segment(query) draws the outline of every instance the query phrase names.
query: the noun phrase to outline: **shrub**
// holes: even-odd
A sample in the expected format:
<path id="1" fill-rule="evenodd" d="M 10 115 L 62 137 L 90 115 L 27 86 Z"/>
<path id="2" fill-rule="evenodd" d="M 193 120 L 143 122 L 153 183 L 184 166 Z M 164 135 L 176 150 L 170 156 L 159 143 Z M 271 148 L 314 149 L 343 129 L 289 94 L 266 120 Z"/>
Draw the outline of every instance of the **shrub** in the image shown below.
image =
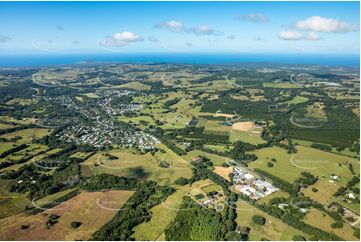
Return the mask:
<path id="1" fill-rule="evenodd" d="M 28 226 L 30 225 L 23 225 L 25 224 L 21 225 L 21 229 L 24 230 L 30 227 Z"/>
<path id="2" fill-rule="evenodd" d="M 225 168 L 229 167 L 229 164 L 228 163 L 222 163 L 222 167 L 227 167 Z"/>
<path id="3" fill-rule="evenodd" d="M 314 187 L 312 189 L 313 192 L 318 192 L 318 189 Z"/>
<path id="4" fill-rule="evenodd" d="M 72 229 L 73 227 L 74 229 L 80 227 L 80 226 L 82 223 L 78 221 L 72 221 L 70 225 Z"/>
<path id="5" fill-rule="evenodd" d="M 334 228 L 342 228 L 343 226 L 343 225 L 342 221 L 336 221 L 335 223 L 331 224 L 331 227 Z"/>
<path id="6" fill-rule="evenodd" d="M 185 185 L 189 182 L 188 181 L 186 178 L 182 177 L 181 177 L 179 178 L 175 181 L 176 186 L 177 185 Z"/>

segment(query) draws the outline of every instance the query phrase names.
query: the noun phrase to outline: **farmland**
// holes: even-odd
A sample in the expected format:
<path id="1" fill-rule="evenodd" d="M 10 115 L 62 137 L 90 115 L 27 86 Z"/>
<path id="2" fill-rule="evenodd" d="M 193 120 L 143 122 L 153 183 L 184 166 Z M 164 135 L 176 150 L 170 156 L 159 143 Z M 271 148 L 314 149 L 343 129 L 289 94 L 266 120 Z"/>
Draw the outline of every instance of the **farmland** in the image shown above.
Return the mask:
<path id="1" fill-rule="evenodd" d="M 354 68 L 336 69 L 311 65 L 244 65 L 139 64 L 95 64 L 82 66 L 17 69 L 11 69 L 11 77 L 16 77 L 11 86 L 7 77 L 9 70 L 0 68 L 0 90 L 4 95 L 0 96 L 0 238 L 4 240 L 223 240 L 229 241 L 262 240 L 357 240 L 359 219 L 359 136 L 358 95 L 351 95 L 359 90 L 353 79 L 360 74 Z M 331 88 L 325 84 L 332 82 L 338 83 Z"/>
<path id="2" fill-rule="evenodd" d="M 48 230 L 45 225 L 48 213 L 44 212 L 36 215 L 32 215 L 28 216 L 24 214 L 20 214 L 15 216 L 3 219 L 0 221 L 1 227 L 1 238 L 5 240 L 48 240 L 52 239 L 61 240 L 73 240 L 82 239 L 82 240 L 90 238 L 91 234 L 97 230 L 101 226 L 112 218 L 116 212 L 122 205 L 131 196 L 133 192 L 123 191 L 110 191 L 108 192 L 104 192 L 82 193 L 75 197 L 69 200 L 64 204 L 60 204 L 52 209 L 60 216 L 59 222 Z M 71 221 L 79 221 L 83 223 L 80 228 L 75 230 L 70 227 Z M 112 207 L 105 209 L 97 204 L 102 202 L 105 204 L 111 204 Z M 21 230 L 21 224 L 25 224 L 30 227 L 26 230 Z M 97 219 L 94 219 L 94 214 L 98 214 Z"/>

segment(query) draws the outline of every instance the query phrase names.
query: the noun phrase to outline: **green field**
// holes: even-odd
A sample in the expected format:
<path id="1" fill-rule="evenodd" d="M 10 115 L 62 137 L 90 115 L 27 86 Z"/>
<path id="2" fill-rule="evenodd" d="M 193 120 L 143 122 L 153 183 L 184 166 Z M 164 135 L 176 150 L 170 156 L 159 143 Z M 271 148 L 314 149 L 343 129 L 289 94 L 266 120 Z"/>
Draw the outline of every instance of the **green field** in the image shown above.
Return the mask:
<path id="1" fill-rule="evenodd" d="M 31 143 L 32 138 L 40 138 L 44 136 L 49 134 L 49 130 L 48 129 L 38 128 L 30 128 L 28 129 L 20 130 L 13 132 L 4 134 L 0 136 L 1 137 L 3 137 L 9 139 L 19 136 L 22 138 L 15 143 Z"/>
<path id="2" fill-rule="evenodd" d="M 288 154 L 286 150 L 278 147 L 270 147 L 254 151 L 258 158 L 257 160 L 248 164 L 252 168 L 258 168 L 268 172 L 282 179 L 292 183 L 301 176 L 301 172 L 307 171 L 319 177 L 320 180 L 328 181 L 330 176 L 333 174 L 340 176 L 340 184 L 345 185 L 353 176 L 348 168 L 348 163 L 352 164 L 355 171 L 359 171 L 359 163 L 357 159 L 352 158 L 335 154 L 301 146 L 296 146 L 297 152 L 296 154 Z M 266 165 L 273 157 L 278 161 L 274 163 L 274 167 L 271 168 Z"/>
<path id="3" fill-rule="evenodd" d="M 221 188 L 214 184 L 210 184 L 202 187 L 201 188 L 205 193 L 214 192 L 218 192 L 222 189 Z"/>
<path id="4" fill-rule="evenodd" d="M 230 159 L 226 157 L 218 156 L 220 155 L 213 154 L 198 150 L 193 150 L 189 152 L 184 157 L 187 161 L 191 162 L 191 161 L 199 156 L 204 156 L 210 159 L 210 160 L 215 166 L 219 166 L 230 161 Z"/>
<path id="5" fill-rule="evenodd" d="M 263 87 L 270 88 L 283 88 L 287 89 L 294 88 L 299 88 L 301 87 L 297 85 L 292 83 L 276 83 L 264 82 L 263 85 Z"/>
<path id="6" fill-rule="evenodd" d="M 106 153 L 119 157 L 118 159 L 112 160 L 108 159 L 106 156 L 99 152 L 92 156 L 82 163 L 82 169 L 83 173 L 90 175 L 106 173 L 122 176 L 132 177 L 140 179 L 148 179 L 153 180 L 161 184 L 171 184 L 180 177 L 190 178 L 192 174 L 191 167 L 187 162 L 165 147 L 161 148 L 167 152 L 165 153 L 158 152 L 154 157 L 150 153 L 144 154 L 136 154 L 129 150 L 124 150 L 114 149 Z M 166 168 L 160 167 L 160 162 L 163 161 L 170 163 L 170 167 Z"/>
<path id="7" fill-rule="evenodd" d="M 287 103 L 291 105 L 294 105 L 306 102 L 310 99 L 306 98 L 308 97 L 296 96 L 291 100 L 287 102 Z"/>

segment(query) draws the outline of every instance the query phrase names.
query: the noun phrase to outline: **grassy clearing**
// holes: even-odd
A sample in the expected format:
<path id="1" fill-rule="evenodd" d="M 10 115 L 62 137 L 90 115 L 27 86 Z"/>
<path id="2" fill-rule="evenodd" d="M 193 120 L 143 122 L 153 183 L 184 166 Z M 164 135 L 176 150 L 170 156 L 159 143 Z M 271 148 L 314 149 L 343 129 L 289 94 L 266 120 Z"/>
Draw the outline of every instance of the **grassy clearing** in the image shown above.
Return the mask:
<path id="1" fill-rule="evenodd" d="M 38 128 L 30 128 L 28 129 L 20 130 L 13 132 L 4 134 L 0 136 L 1 137 L 9 139 L 19 136 L 22 138 L 15 143 L 18 143 L 20 144 L 25 143 L 31 143 L 32 138 L 36 138 L 37 139 L 49 134 L 49 130 L 48 129 Z"/>
<path id="2" fill-rule="evenodd" d="M 244 201 L 240 200 L 237 203 L 237 216 L 236 221 L 239 226 L 246 226 L 251 228 L 249 240 L 271 240 L 275 241 L 279 240 L 286 241 L 290 241 L 294 235 L 299 235 L 309 238 L 303 232 L 291 227 L 279 220 L 256 208 Z M 253 215 L 260 215 L 266 219 L 266 224 L 262 225 L 255 224 L 252 220 Z"/>
<path id="3" fill-rule="evenodd" d="M 83 95 L 89 98 L 96 98 L 94 99 L 100 98 L 100 96 L 94 93 L 87 93 L 83 94 Z"/>
<path id="4" fill-rule="evenodd" d="M 75 158 L 79 158 L 80 159 L 84 158 L 90 154 L 90 152 L 77 152 L 73 154 L 69 157 Z"/>
<path id="5" fill-rule="evenodd" d="M 202 187 L 201 188 L 205 193 L 214 192 L 218 192 L 222 189 L 221 188 L 214 184 L 210 184 Z"/>
<path id="6" fill-rule="evenodd" d="M 205 144 L 204 146 L 205 148 L 217 151 L 221 151 L 222 152 L 230 150 L 224 145 L 211 145 Z"/>
<path id="7" fill-rule="evenodd" d="M 291 105 L 294 105 L 306 102 L 310 99 L 306 98 L 308 97 L 296 96 L 291 100 L 287 102 L 287 103 Z"/>
<path id="8" fill-rule="evenodd" d="M 210 161 L 214 164 L 212 165 L 218 166 L 223 165 L 221 164 L 226 163 L 230 160 L 229 158 L 220 156 L 215 154 L 211 154 L 203 151 L 197 150 L 193 150 L 189 152 L 184 157 L 188 162 L 192 162 L 191 161 L 199 156 L 204 156 L 210 159 Z"/>
<path id="9" fill-rule="evenodd" d="M 116 87 L 123 88 L 139 90 L 150 90 L 151 87 L 148 85 L 138 82 L 132 82 L 128 83 L 116 86 Z"/>
<path id="10" fill-rule="evenodd" d="M 155 120 L 150 116 L 145 116 L 127 117 L 124 116 L 117 118 L 121 121 L 128 123 L 132 122 L 135 126 L 139 126 L 144 128 L 145 127 L 148 125 L 156 125 L 155 122 Z M 147 125 L 143 125 L 143 123 L 147 123 Z"/>
<path id="11" fill-rule="evenodd" d="M 292 88 L 299 88 L 301 87 L 297 85 L 292 83 L 276 83 L 264 82 L 263 85 L 263 87 L 270 88 L 287 88 L 285 89 Z"/>
<path id="12" fill-rule="evenodd" d="M 231 131 L 231 128 L 232 127 L 223 125 L 224 122 L 212 120 L 207 120 L 204 122 L 202 122 L 202 124 L 205 128 L 203 132 L 204 134 L 208 134 L 223 135 L 228 136 L 230 131 Z"/>
<path id="13" fill-rule="evenodd" d="M 33 215 L 20 214 L 0 220 L 0 233 L 3 240 L 88 240 L 94 232 L 111 219 L 115 215 L 117 211 L 129 198 L 135 192 L 131 191 L 109 191 L 105 192 L 83 192 L 65 202 L 54 207 L 56 214 L 60 215 L 59 222 L 54 225 L 48 230 L 45 226 L 47 219 L 47 215 L 54 212 L 50 210 L 39 214 Z M 76 229 L 70 227 L 71 221 L 78 221 L 82 223 L 80 227 Z M 30 225 L 28 229 L 24 230 L 20 229 L 22 224 Z"/>
<path id="14" fill-rule="evenodd" d="M 273 198 L 277 197 L 281 197 L 288 198 L 289 196 L 289 194 L 287 192 L 280 190 L 277 191 L 257 201 L 257 203 L 262 203 L 266 204 Z"/>
<path id="15" fill-rule="evenodd" d="M 14 125 L 0 123 L 0 130 L 4 129 L 8 129 L 14 127 Z"/>
<path id="16" fill-rule="evenodd" d="M 20 105 L 25 106 L 30 105 L 35 103 L 37 102 L 33 99 L 29 99 L 17 98 L 13 98 L 15 99 L 11 99 L 11 100 L 6 102 L 7 105 Z"/>
<path id="17" fill-rule="evenodd" d="M 314 209 L 313 209 L 305 216 L 304 221 L 309 224 L 313 226 L 321 229 L 331 233 L 333 232 L 334 233 L 338 236 L 346 240 L 350 241 L 354 241 L 358 240 L 357 238 L 353 236 L 353 229 L 347 224 L 345 222 L 343 228 L 337 228 L 335 229 L 331 228 L 331 224 L 335 222 L 335 220 L 328 215 L 318 210 Z"/>
<path id="18" fill-rule="evenodd" d="M 266 141 L 261 138 L 259 131 L 255 130 L 249 131 L 242 131 L 232 130 L 229 135 L 229 139 L 231 143 L 232 142 L 240 141 L 256 145 L 264 143 L 266 143 Z"/>
<path id="19" fill-rule="evenodd" d="M 29 124 L 33 121 L 29 118 L 27 118 L 19 119 L 19 120 L 9 116 L 0 116 L 0 120 L 10 123 L 17 124 L 22 124 L 20 125 Z"/>
<path id="20" fill-rule="evenodd" d="M 305 189 L 302 190 L 302 193 L 316 201 L 321 202 L 319 203 L 324 204 L 328 202 L 332 199 L 333 195 L 341 186 L 340 184 L 331 183 L 327 181 L 323 180 L 318 180 L 315 184 L 310 186 Z M 313 193 L 312 189 L 315 188 L 319 191 Z"/>
<path id="21" fill-rule="evenodd" d="M 11 148 L 13 148 L 17 146 L 18 145 L 12 142 L 0 142 L 0 153 L 2 153 L 10 149 Z"/>

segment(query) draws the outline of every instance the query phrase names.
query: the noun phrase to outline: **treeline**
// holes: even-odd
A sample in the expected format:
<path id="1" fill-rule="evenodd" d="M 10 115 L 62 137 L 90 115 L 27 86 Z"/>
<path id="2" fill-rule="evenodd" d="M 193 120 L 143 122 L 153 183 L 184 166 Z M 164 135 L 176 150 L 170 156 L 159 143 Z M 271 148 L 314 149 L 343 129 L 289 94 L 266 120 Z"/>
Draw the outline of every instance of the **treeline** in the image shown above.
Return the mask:
<path id="1" fill-rule="evenodd" d="M 12 161 L 5 161 L 0 163 L 0 170 L 13 165 L 16 164 L 21 164 L 26 162 L 32 159 L 37 156 L 41 155 L 51 150 L 51 148 L 48 149 L 44 151 L 42 151 L 30 156 L 24 157 L 18 160 Z"/>
<path id="2" fill-rule="evenodd" d="M 26 144 L 22 144 L 20 145 L 15 147 L 7 150 L 0 154 L 0 158 L 3 158 L 11 154 L 27 148 L 30 146 Z"/>
<path id="3" fill-rule="evenodd" d="M 152 129 L 147 129 L 149 130 L 145 131 L 153 135 L 158 138 L 161 142 L 178 155 L 180 156 L 185 155 L 186 155 L 186 152 L 182 149 L 178 147 L 172 142 L 166 138 L 164 136 L 164 131 L 160 128 L 156 127 L 152 127 Z"/>
<path id="4" fill-rule="evenodd" d="M 92 235 L 92 240 L 102 241 L 107 240 L 131 240 L 132 230 L 134 227 L 142 223 L 150 220 L 151 216 L 150 209 L 159 204 L 166 198 L 176 190 L 170 187 L 156 185 L 156 183 L 151 181 L 137 182 L 132 179 L 126 181 L 128 178 L 119 179 L 112 175 L 107 174 L 104 176 L 99 176 L 88 183 L 94 184 L 89 187 L 92 189 L 96 188 L 103 189 L 108 189 L 114 187 L 121 189 L 136 187 L 138 189 L 132 196 L 123 206 L 114 217 L 113 219 L 102 227 Z M 101 183 L 103 187 L 93 183 L 101 182 L 102 178 L 106 180 Z"/>
<path id="5" fill-rule="evenodd" d="M 330 146 L 323 144 L 316 143 L 312 143 L 311 146 L 311 148 L 313 148 L 325 151 L 331 151 L 332 149 Z"/>
<path id="6" fill-rule="evenodd" d="M 45 210 L 43 209 L 48 209 L 58 205 L 61 203 L 66 201 L 74 197 L 80 193 L 80 190 L 78 189 L 76 189 L 68 193 L 61 197 L 47 203 L 41 206 L 41 208 L 39 208 L 35 207 L 27 211 L 27 213 L 32 214 L 36 214 Z M 35 202 L 36 204 L 36 201 Z"/>

